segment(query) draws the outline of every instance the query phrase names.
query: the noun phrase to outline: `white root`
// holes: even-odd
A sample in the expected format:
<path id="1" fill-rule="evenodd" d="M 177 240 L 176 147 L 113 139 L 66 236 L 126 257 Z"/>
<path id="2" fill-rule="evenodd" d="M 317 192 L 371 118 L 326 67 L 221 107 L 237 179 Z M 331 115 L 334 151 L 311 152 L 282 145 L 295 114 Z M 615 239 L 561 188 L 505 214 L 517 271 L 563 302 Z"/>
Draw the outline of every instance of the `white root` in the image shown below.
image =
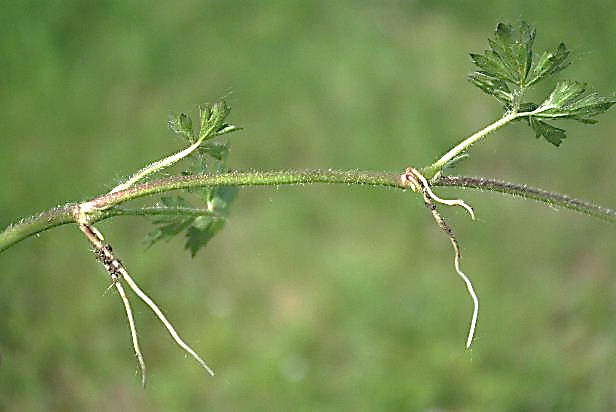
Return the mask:
<path id="1" fill-rule="evenodd" d="M 452 206 L 456 205 L 465 208 L 470 215 L 473 221 L 475 218 L 474 212 L 472 208 L 462 200 L 458 199 L 449 200 L 441 198 L 434 194 L 424 176 L 416 170 L 414 170 L 416 177 L 420 180 L 425 191 L 428 193 L 429 197 L 439 203 L 447 205 Z"/>
<path id="2" fill-rule="evenodd" d="M 466 203 L 462 200 L 458 199 L 443 199 L 437 196 L 431 189 L 427 180 L 417 169 L 411 168 L 407 168 L 403 176 L 404 180 L 410 184 L 412 190 L 415 192 L 419 191 L 426 192 L 431 199 L 439 203 L 451 206 L 460 206 L 467 210 L 473 220 L 475 220 L 474 210 Z M 419 185 L 418 179 L 421 183 Z"/>
<path id="3" fill-rule="evenodd" d="M 209 374 L 213 376 L 214 372 L 194 350 L 182 340 L 173 326 L 153 300 L 144 292 L 140 288 L 128 273 L 123 265 L 114 255 L 110 246 L 104 243 L 104 238 L 97 229 L 90 225 L 82 222 L 79 225 L 80 230 L 84 233 L 94 248 L 94 252 L 97 258 L 104 266 L 111 276 L 112 282 L 110 288 L 115 286 L 123 303 L 128 320 L 134 349 L 137 357 L 142 376 L 142 383 L 145 387 L 146 379 L 146 368 L 144 360 L 139 344 L 137 332 L 133 315 L 129 301 L 121 282 L 123 279 L 128 285 L 137 295 L 155 314 L 170 334 L 174 340 L 181 348 L 195 359 Z"/>
<path id="4" fill-rule="evenodd" d="M 460 268 L 460 254 L 459 247 L 454 237 L 450 237 L 451 242 L 453 246 L 455 254 L 454 261 L 454 266 L 457 273 L 463 280 L 465 282 L 468 292 L 471 297 L 473 301 L 473 312 L 468 334 L 466 345 L 466 348 L 469 348 L 473 340 L 478 316 L 478 312 L 479 304 L 478 299 L 473 287 L 471 280 L 464 274 Z"/>
<path id="5" fill-rule="evenodd" d="M 120 271 L 124 279 L 128 285 L 139 297 L 144 303 L 146 303 L 158 318 L 177 344 L 185 351 L 193 357 L 210 375 L 214 376 L 214 372 L 205 362 L 202 358 L 198 356 L 194 350 L 182 340 L 170 322 L 150 297 L 144 292 L 143 292 L 123 267 Z"/>
<path id="6" fill-rule="evenodd" d="M 125 292 L 120 282 L 118 281 L 114 281 L 113 286 L 114 284 L 119 294 L 124 305 L 128 320 L 134 350 L 137 357 L 142 377 L 142 386 L 145 387 L 146 383 L 146 368 L 144 359 L 139 345 L 137 333 L 133 315 L 129 301 Z"/>
<path id="7" fill-rule="evenodd" d="M 460 261 L 461 257 L 460 250 L 457 240 L 452 230 L 437 210 L 436 206 L 432 201 L 448 205 L 456 205 L 465 208 L 474 220 L 475 217 L 472 208 L 461 200 L 444 200 L 434 194 L 430 188 L 428 182 L 420 172 L 413 168 L 408 168 L 402 176 L 403 181 L 409 185 L 414 192 L 421 192 L 426 206 L 430 211 L 436 223 L 451 241 L 454 251 L 454 267 L 457 274 L 464 282 L 468 292 L 473 302 L 473 311 L 466 343 L 466 348 L 469 348 L 474 338 L 478 315 L 479 302 L 470 278 L 465 275 L 460 266 Z"/>

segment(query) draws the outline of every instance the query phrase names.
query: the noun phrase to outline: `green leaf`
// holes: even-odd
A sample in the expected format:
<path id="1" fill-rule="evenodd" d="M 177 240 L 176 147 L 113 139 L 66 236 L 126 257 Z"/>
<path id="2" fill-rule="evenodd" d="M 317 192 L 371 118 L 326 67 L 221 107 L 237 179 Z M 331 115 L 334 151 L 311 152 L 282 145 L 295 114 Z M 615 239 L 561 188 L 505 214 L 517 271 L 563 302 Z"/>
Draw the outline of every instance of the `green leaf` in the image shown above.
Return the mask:
<path id="1" fill-rule="evenodd" d="M 467 77 L 474 84 L 486 93 L 495 97 L 504 105 L 508 107 L 512 105 L 514 97 L 509 88 L 507 82 L 498 78 L 482 72 L 474 72 Z"/>
<path id="2" fill-rule="evenodd" d="M 600 96 L 595 92 L 586 92 L 586 84 L 573 81 L 566 80 L 558 82 L 546 100 L 537 108 L 532 112 L 532 116 L 537 117 L 555 119 L 571 119 L 586 123 L 595 123 L 598 121 L 593 117 L 605 112 L 613 105 L 616 104 L 616 99 Z"/>
<path id="3" fill-rule="evenodd" d="M 544 51 L 536 62 L 533 50 L 536 31 L 524 20 L 516 27 L 508 23 L 499 23 L 496 29 L 494 38 L 488 40 L 490 47 L 481 54 L 471 53 L 471 60 L 479 69 L 467 77 L 470 81 L 486 93 L 495 97 L 504 105 L 507 110 L 518 107 L 522 100 L 525 90 L 545 78 L 566 68 L 569 64 L 570 52 L 562 42 L 554 51 Z"/>
<path id="4" fill-rule="evenodd" d="M 238 130 L 238 128 L 225 122 L 225 120 L 231 110 L 225 100 L 219 100 L 213 104 L 204 104 L 199 107 L 200 113 L 200 120 L 199 139 L 205 140 Z"/>
<path id="5" fill-rule="evenodd" d="M 187 241 L 185 247 L 194 257 L 200 248 L 204 247 L 214 235 L 223 228 L 230 205 L 238 192 L 238 187 L 222 187 L 208 188 L 204 195 L 206 199 L 206 209 L 197 209 L 189 202 L 180 196 L 172 198 L 162 198 L 161 202 L 171 213 L 175 207 L 175 214 L 168 213 L 163 219 L 159 217 L 152 219 L 153 223 L 160 224 L 157 228 L 147 234 L 144 240 L 148 248 L 162 240 L 168 240 L 186 230 Z"/>
<path id="6" fill-rule="evenodd" d="M 144 243 L 146 244 L 146 249 L 152 246 L 156 243 L 164 239 L 168 240 L 175 236 L 183 231 L 191 225 L 193 219 L 180 219 L 175 220 L 174 222 L 162 225 L 153 230 L 148 233 L 144 239 Z"/>
<path id="7" fill-rule="evenodd" d="M 571 119 L 586 123 L 596 123 L 594 117 L 607 111 L 616 101 L 613 97 L 603 97 L 594 92 L 586 92 L 586 84 L 573 81 L 559 81 L 546 99 L 540 104 L 525 101 L 525 93 L 529 87 L 569 66 L 571 53 L 562 42 L 554 51 L 544 51 L 538 59 L 534 59 L 533 49 L 536 31 L 528 24 L 522 20 L 517 27 L 507 23 L 498 24 L 493 38 L 488 40 L 490 47 L 481 54 L 471 53 L 471 60 L 479 69 L 468 76 L 469 80 L 487 94 L 496 98 L 508 112 L 526 119 L 538 138 L 542 137 L 554 145 L 559 146 L 566 137 L 565 130 L 546 123 L 544 119 L 558 120 L 563 119 Z"/>
<path id="8" fill-rule="evenodd" d="M 196 207 L 182 196 L 162 197 L 157 205 L 164 213 L 151 213 L 147 215 L 157 227 L 146 235 L 145 242 L 148 247 L 161 240 L 167 240 L 186 230 L 187 240 L 185 246 L 193 256 L 223 227 L 231 204 L 238 192 L 238 187 L 204 187 L 187 189 L 186 192 L 191 193 L 197 203 L 201 203 L 202 207 Z M 174 132 L 186 138 L 195 146 L 199 143 L 190 154 L 191 163 L 184 175 L 190 175 L 208 173 L 219 173 L 225 170 L 225 160 L 229 153 L 229 143 L 209 140 L 216 137 L 240 129 L 227 123 L 226 119 L 231 109 L 223 99 L 211 104 L 204 104 L 199 107 L 199 133 L 195 135 L 190 117 L 183 113 L 173 116 L 169 121 L 169 125 Z"/>
<path id="9" fill-rule="evenodd" d="M 185 248 L 190 251 L 192 257 L 194 257 L 198 251 L 208 243 L 213 237 L 216 234 L 223 228 L 226 219 L 209 219 L 205 218 L 201 220 L 198 218 L 194 225 L 189 228 L 186 235 L 187 237 Z"/>
<path id="10" fill-rule="evenodd" d="M 220 186 L 213 189 L 211 193 L 210 197 L 208 201 L 208 209 L 220 216 L 226 216 L 230 205 L 237 195 L 240 189 L 236 186 Z"/>
<path id="11" fill-rule="evenodd" d="M 489 39 L 490 49 L 485 51 L 484 54 L 471 54 L 471 58 L 474 64 L 478 66 L 481 70 L 480 72 L 498 79 L 518 85 L 523 85 L 532 65 L 532 51 L 535 35 L 535 31 L 526 22 L 522 21 L 516 30 L 511 24 L 503 23 L 499 23 L 495 32 L 495 38 Z"/>
<path id="12" fill-rule="evenodd" d="M 543 137 L 549 142 L 558 147 L 566 137 L 566 133 L 564 129 L 557 128 L 543 121 L 542 121 L 532 117 L 528 119 L 531 126 L 535 132 L 537 138 Z"/>
<path id="13" fill-rule="evenodd" d="M 235 186 L 220 186 L 211 189 L 208 194 L 208 198 L 207 202 L 208 210 L 212 212 L 213 216 L 205 216 L 197 218 L 187 232 L 187 238 L 186 249 L 189 249 L 193 257 L 194 257 L 198 250 L 206 245 L 213 236 L 223 228 L 229 211 L 229 207 L 239 191 L 239 188 Z"/>
<path id="14" fill-rule="evenodd" d="M 564 43 L 560 43 L 555 52 L 544 51 L 542 55 L 533 67 L 526 80 L 526 87 L 530 86 L 550 75 L 554 74 L 564 69 L 569 66 L 571 62 L 568 59 L 570 53 L 567 49 Z"/>
<path id="15" fill-rule="evenodd" d="M 183 137 L 191 143 L 196 141 L 193 129 L 192 123 L 192 119 L 188 115 L 184 113 L 174 115 L 169 119 L 168 124 L 171 130 L 175 133 Z"/>
<path id="16" fill-rule="evenodd" d="M 199 151 L 203 154 L 208 155 L 215 159 L 219 161 L 223 161 L 227 156 L 229 152 L 229 147 L 228 143 L 211 143 L 204 145 L 200 146 Z"/>

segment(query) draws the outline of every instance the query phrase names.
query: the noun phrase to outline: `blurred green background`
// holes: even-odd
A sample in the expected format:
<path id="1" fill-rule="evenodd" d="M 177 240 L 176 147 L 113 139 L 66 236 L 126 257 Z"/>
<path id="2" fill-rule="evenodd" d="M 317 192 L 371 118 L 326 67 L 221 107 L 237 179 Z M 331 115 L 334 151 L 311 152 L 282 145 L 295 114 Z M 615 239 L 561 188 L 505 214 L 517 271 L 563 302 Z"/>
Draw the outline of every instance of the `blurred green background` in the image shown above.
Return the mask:
<path id="1" fill-rule="evenodd" d="M 477 338 L 470 352 L 463 349 L 472 305 L 453 269 L 451 247 L 416 197 L 396 190 L 320 185 L 243 189 L 232 209 L 227 227 L 193 260 L 179 238 L 145 251 L 141 239 L 152 227 L 144 219 L 120 217 L 98 225 L 136 279 L 164 309 L 181 333 L 218 373 L 213 379 L 180 351 L 147 308 L 133 300 L 150 382 L 142 391 L 122 306 L 114 293 L 104 293 L 109 281 L 80 232 L 67 225 L 24 241 L 0 255 L 0 410 L 37 411 L 42 410 L 157 411 L 318 410 L 519 411 L 616 409 L 616 227 L 580 215 L 490 193 L 439 190 L 445 196 L 462 196 L 474 207 L 479 220 L 473 223 L 461 210 L 444 210 L 462 245 L 463 267 L 474 281 L 481 303 Z M 121 177 L 178 148 L 178 142 L 165 127 L 169 113 L 195 110 L 198 104 L 228 93 L 233 110 L 230 120 L 245 129 L 233 135 L 229 166 L 237 169 L 338 168 L 397 170 L 429 163 L 462 138 L 498 118 L 499 106 L 464 79 L 472 68 L 467 53 L 483 51 L 497 21 L 524 18 L 537 27 L 539 50 L 566 42 L 580 57 L 561 77 L 586 81 L 606 94 L 616 89 L 616 8 L 609 2 L 595 0 L 490 2 L 480 1 L 276 1 L 242 2 L 182 1 L 20 2 L 0 1 L 0 226 L 64 202 L 86 199 L 110 189 Z M 569 137 L 559 149 L 535 138 L 524 124 L 509 126 L 478 146 L 455 173 L 492 177 L 543 187 L 615 207 L 616 112 L 610 112 L 595 126 L 566 123 Z"/>

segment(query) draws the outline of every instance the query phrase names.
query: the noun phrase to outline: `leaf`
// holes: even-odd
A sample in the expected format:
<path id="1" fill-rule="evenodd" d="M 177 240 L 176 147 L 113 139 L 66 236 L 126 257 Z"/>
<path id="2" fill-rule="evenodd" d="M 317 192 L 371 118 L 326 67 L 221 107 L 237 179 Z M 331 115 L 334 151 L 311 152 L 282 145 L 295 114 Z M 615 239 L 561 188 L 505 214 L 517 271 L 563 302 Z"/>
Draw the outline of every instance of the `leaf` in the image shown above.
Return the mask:
<path id="1" fill-rule="evenodd" d="M 537 108 L 531 113 L 535 117 L 558 119 L 571 119 L 586 123 L 596 123 L 598 120 L 591 118 L 607 111 L 612 105 L 616 104 L 616 99 L 600 96 L 595 92 L 586 93 L 586 84 L 573 81 L 566 80 L 558 82 L 546 100 Z"/>
<path id="2" fill-rule="evenodd" d="M 210 143 L 200 147 L 199 149 L 201 153 L 208 155 L 219 161 L 224 160 L 227 156 L 229 152 L 229 147 L 228 143 Z"/>
<path id="3" fill-rule="evenodd" d="M 204 104 L 199 107 L 200 113 L 200 120 L 199 139 L 205 140 L 238 130 L 240 129 L 225 122 L 225 120 L 231 110 L 225 100 L 219 100 L 213 104 Z"/>
<path id="4" fill-rule="evenodd" d="M 528 87 L 534 84 L 548 76 L 556 73 L 564 69 L 569 66 L 571 62 L 568 59 L 570 53 L 567 49 L 564 43 L 560 43 L 560 44 L 555 52 L 544 51 L 542 55 L 533 67 L 526 80 L 526 86 Z"/>
<path id="5" fill-rule="evenodd" d="M 185 248 L 190 251 L 192 257 L 195 257 L 196 253 L 209 242 L 209 240 L 223 228 L 225 221 L 225 219 L 205 219 L 197 224 L 194 225 L 189 228 L 186 235 L 187 237 Z"/>
<path id="6" fill-rule="evenodd" d="M 174 115 L 169 119 L 168 124 L 171 130 L 175 133 L 183 137 L 191 143 L 196 141 L 194 134 L 192 123 L 192 119 L 188 115 L 184 113 L 179 113 L 181 114 Z"/>
<path id="7" fill-rule="evenodd" d="M 164 198 L 160 200 L 166 208 L 172 209 L 176 207 L 177 214 L 151 220 L 160 226 L 147 234 L 144 240 L 148 248 L 157 242 L 163 240 L 169 240 L 176 235 L 186 230 L 187 241 L 185 246 L 194 257 L 200 248 L 204 247 L 214 235 L 223 228 L 231 203 L 239 191 L 238 187 L 228 187 L 222 186 L 213 188 L 208 188 L 204 194 L 206 198 L 206 209 L 197 209 L 189 202 L 179 196 L 172 198 Z"/>
<path id="8" fill-rule="evenodd" d="M 474 84 L 486 93 L 495 97 L 505 106 L 509 106 L 513 104 L 514 97 L 505 81 L 498 78 L 482 72 L 474 72 L 467 77 Z"/>
<path id="9" fill-rule="evenodd" d="M 164 208 L 164 214 L 151 216 L 152 222 L 159 226 L 146 235 L 145 241 L 148 247 L 161 240 L 167 240 L 184 231 L 187 237 L 185 248 L 189 250 L 193 257 L 223 227 L 231 204 L 238 192 L 238 187 L 229 187 L 220 186 L 185 189 L 194 196 L 197 203 L 202 203 L 201 207 L 196 207 L 182 196 L 170 197 L 162 197 L 157 207 Z M 219 173 L 225 170 L 225 160 L 229 153 L 229 142 L 212 141 L 213 138 L 240 129 L 227 123 L 226 119 L 230 112 L 230 108 L 224 100 L 220 100 L 212 104 L 204 104 L 199 107 L 199 133 L 195 136 L 190 117 L 184 114 L 175 115 L 170 119 L 169 124 L 173 131 L 188 139 L 193 143 L 199 142 L 199 146 L 190 155 L 191 163 L 188 169 L 182 174 L 189 175 L 208 173 Z"/>
<path id="10" fill-rule="evenodd" d="M 594 117 L 609 110 L 616 102 L 616 98 L 599 96 L 596 92 L 586 92 L 586 84 L 573 81 L 559 81 L 546 99 L 540 104 L 525 101 L 525 90 L 549 76 L 559 72 L 569 66 L 571 53 L 563 42 L 555 50 L 542 52 L 538 59 L 534 59 L 533 49 L 536 32 L 528 23 L 521 21 L 517 27 L 507 23 L 498 24 L 493 38 L 488 40 L 490 47 L 481 54 L 471 53 L 471 60 L 479 69 L 468 76 L 468 80 L 481 89 L 485 93 L 494 97 L 503 105 L 506 111 L 527 120 L 537 138 L 541 137 L 558 147 L 566 137 L 565 130 L 546 123 L 543 119 L 557 120 L 562 119 L 571 119 L 586 123 L 596 123 Z"/>
<path id="11" fill-rule="evenodd" d="M 480 68 L 482 73 L 501 80 L 519 85 L 523 85 L 532 65 L 532 51 L 535 35 L 535 30 L 530 27 L 526 22 L 522 21 L 517 31 L 511 24 L 503 23 L 499 23 L 495 32 L 495 38 L 489 39 L 490 49 L 485 51 L 484 54 L 471 54 L 471 58 L 474 64 Z"/>
<path id="12" fill-rule="evenodd" d="M 570 63 L 570 52 L 562 42 L 554 51 L 544 51 L 535 63 L 533 49 L 536 32 L 527 22 L 521 21 L 517 28 L 508 23 L 499 23 L 496 29 L 494 38 L 488 40 L 490 47 L 483 54 L 471 53 L 471 60 L 479 69 L 468 77 L 470 81 L 486 93 L 495 97 L 509 110 L 514 105 L 520 104 L 525 90 L 545 78 L 566 68 Z"/>
<path id="13" fill-rule="evenodd" d="M 566 137 L 566 133 L 564 129 L 557 128 L 543 121 L 530 117 L 529 120 L 530 125 L 535 132 L 537 138 L 543 137 L 549 142 L 558 147 Z"/>
<path id="14" fill-rule="evenodd" d="M 238 186 L 220 186 L 213 189 L 210 200 L 208 204 L 210 210 L 218 215 L 222 216 L 226 216 L 230 205 L 238 194 L 239 190 Z"/>
<path id="15" fill-rule="evenodd" d="M 208 198 L 207 205 L 210 215 L 200 216 L 194 219 L 191 224 L 186 233 L 187 240 L 185 246 L 190 252 L 193 258 L 201 248 L 206 246 L 213 236 L 219 232 L 224 226 L 229 209 L 231 203 L 239 191 L 238 187 L 231 187 L 219 186 L 221 187 L 212 188 L 207 192 Z"/>
<path id="16" fill-rule="evenodd" d="M 183 231 L 191 225 L 192 219 L 176 219 L 176 221 L 172 223 L 166 224 L 158 227 L 147 234 L 144 239 L 144 243 L 146 244 L 146 248 L 150 247 L 161 240 L 166 239 L 168 240 Z"/>

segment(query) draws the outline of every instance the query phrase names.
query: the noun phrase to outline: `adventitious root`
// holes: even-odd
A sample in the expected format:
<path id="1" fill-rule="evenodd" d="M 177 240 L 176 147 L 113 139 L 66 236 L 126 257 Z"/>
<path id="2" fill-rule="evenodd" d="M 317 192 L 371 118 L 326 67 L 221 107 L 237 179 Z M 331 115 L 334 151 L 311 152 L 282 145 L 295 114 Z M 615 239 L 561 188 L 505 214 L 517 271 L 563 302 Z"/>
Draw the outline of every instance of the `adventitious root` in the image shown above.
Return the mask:
<path id="1" fill-rule="evenodd" d="M 120 281 L 114 281 L 113 283 L 118 291 L 125 308 L 126 313 L 129 324 L 133 346 L 139 365 L 141 371 L 142 381 L 142 386 L 145 387 L 146 383 L 146 367 L 144 359 L 140 348 L 134 319 L 131 307 L 129 301 Z"/>
<path id="2" fill-rule="evenodd" d="M 158 318 L 177 344 L 197 361 L 209 374 L 213 376 L 214 372 L 194 350 L 182 340 L 175 329 L 152 299 L 144 292 L 140 288 L 128 273 L 121 262 L 114 256 L 111 246 L 105 243 L 101 234 L 92 226 L 83 222 L 78 226 L 88 239 L 93 247 L 94 254 L 103 265 L 110 275 L 112 283 L 111 287 L 116 287 L 123 303 L 129 323 L 133 345 L 142 375 L 142 383 L 145 387 L 146 379 L 146 369 L 144 359 L 139 345 L 138 338 L 133 315 L 129 301 L 122 285 L 122 280 L 135 292 L 140 299 L 146 303 Z"/>
<path id="3" fill-rule="evenodd" d="M 144 293 L 124 269 L 122 275 L 129 286 L 150 308 L 156 315 L 178 345 L 195 359 L 210 375 L 214 376 L 214 372 L 205 362 L 201 357 L 199 357 L 193 349 L 181 339 L 179 335 L 172 325 L 166 318 L 160 309 L 148 295 Z"/>
<path id="4" fill-rule="evenodd" d="M 410 185 L 411 189 L 415 192 L 421 191 L 423 193 L 427 194 L 429 198 L 439 203 L 451 206 L 457 205 L 462 207 L 467 210 L 473 220 L 475 220 L 474 210 L 462 200 L 458 199 L 449 200 L 440 198 L 432 191 L 426 178 L 415 168 L 407 168 L 405 172 L 402 176 L 404 182 Z"/>
<path id="5" fill-rule="evenodd" d="M 447 236 L 452 244 L 454 251 L 454 267 L 459 277 L 464 281 L 473 302 L 473 313 L 470 324 L 467 339 L 466 346 L 468 349 L 473 341 L 478 315 L 479 302 L 471 281 L 463 272 L 460 267 L 460 260 L 461 258 L 459 245 L 453 231 L 438 211 L 436 206 L 432 201 L 448 205 L 457 205 L 465 208 L 474 220 L 474 214 L 472 208 L 461 200 L 445 200 L 438 197 L 432 192 L 426 179 L 420 172 L 413 168 L 407 168 L 405 172 L 401 177 L 404 184 L 408 184 L 411 189 L 415 192 L 421 192 L 426 206 L 431 213 L 436 223 Z"/>

